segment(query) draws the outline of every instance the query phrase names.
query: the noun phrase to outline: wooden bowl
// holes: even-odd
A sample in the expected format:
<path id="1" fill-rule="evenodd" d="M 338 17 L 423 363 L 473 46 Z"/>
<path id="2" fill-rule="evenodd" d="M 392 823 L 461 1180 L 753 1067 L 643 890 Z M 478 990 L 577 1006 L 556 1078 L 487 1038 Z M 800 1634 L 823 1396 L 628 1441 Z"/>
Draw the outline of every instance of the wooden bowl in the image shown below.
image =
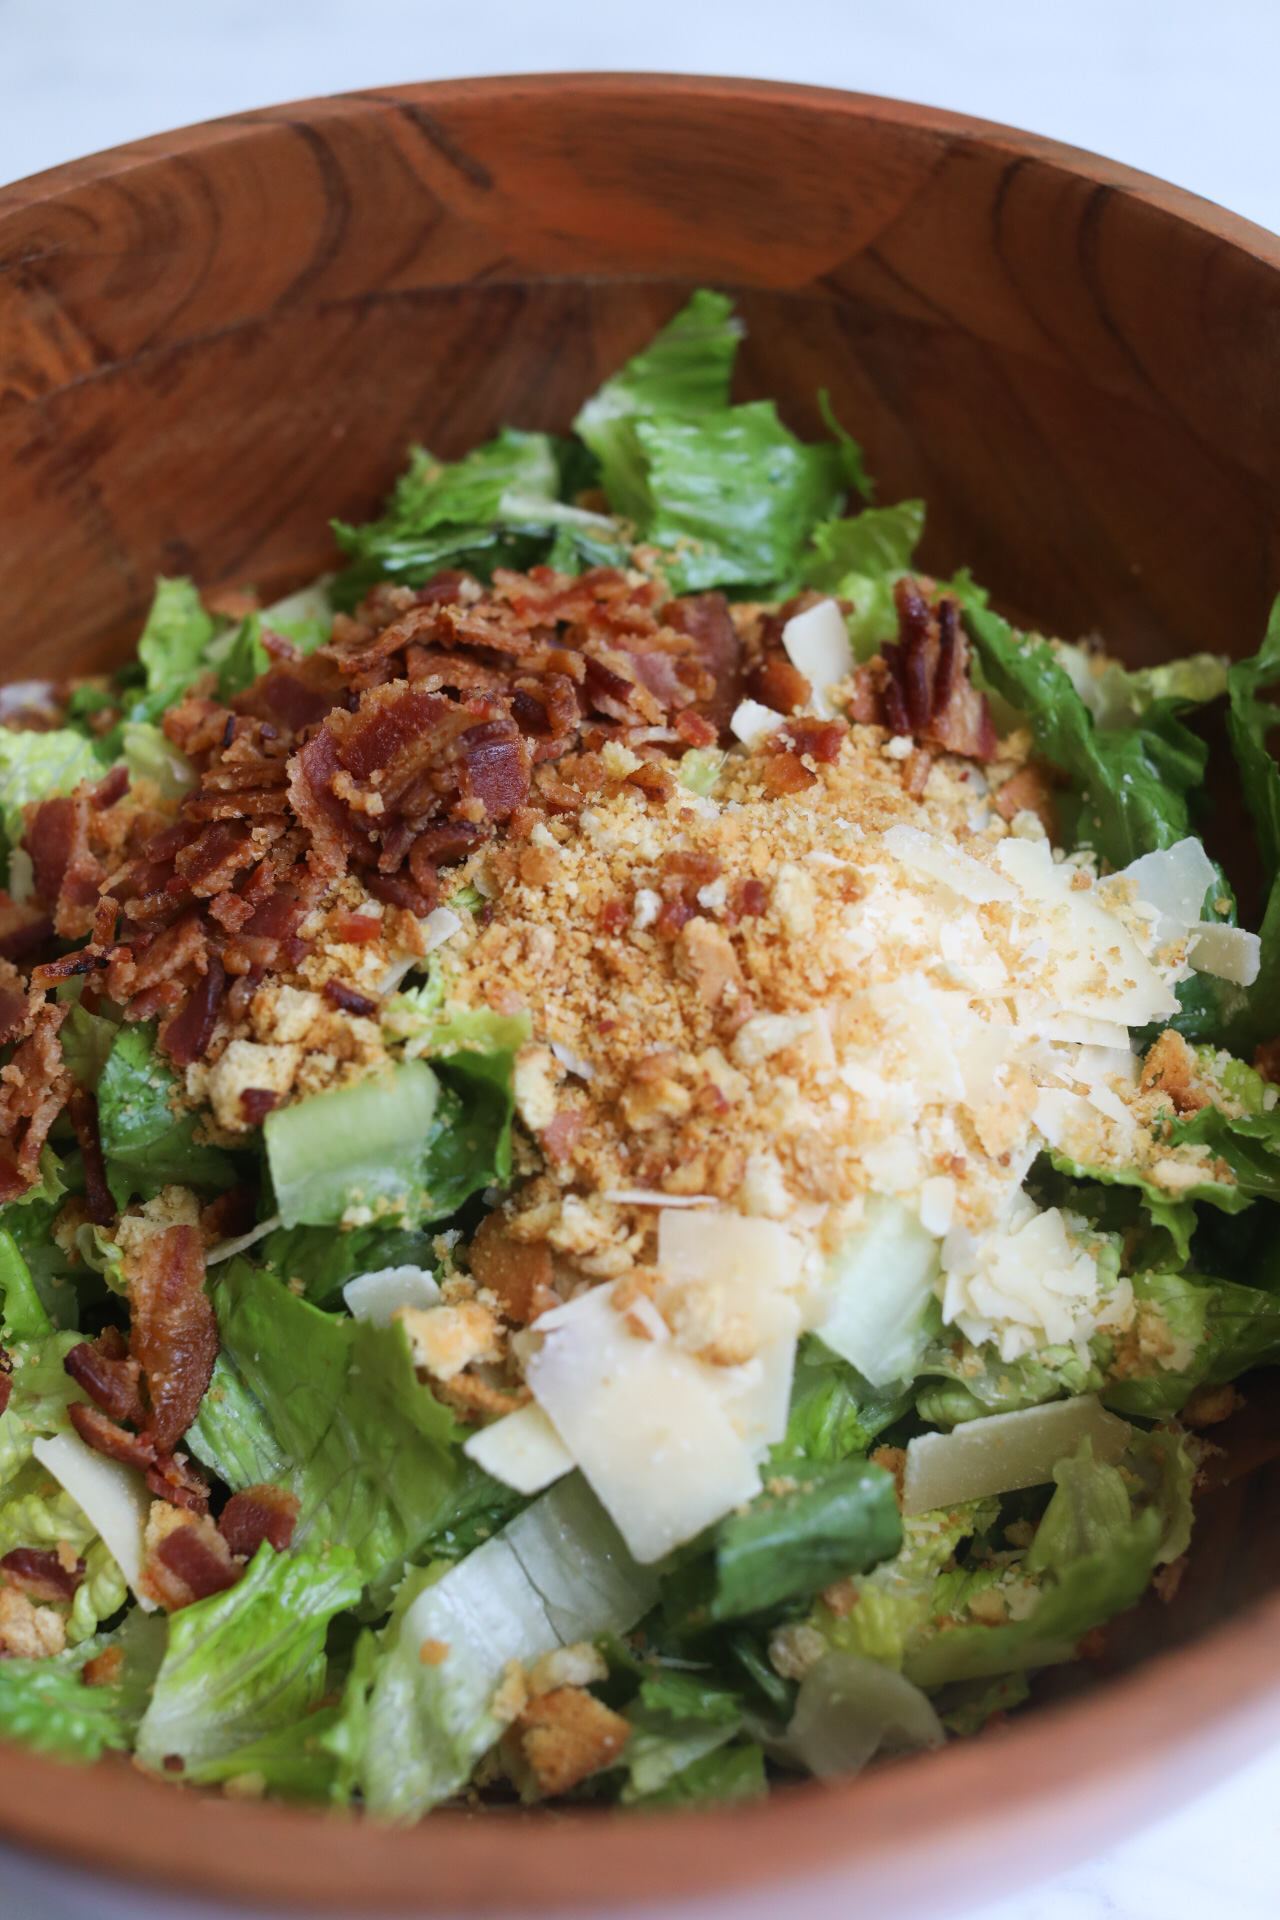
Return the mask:
<path id="1" fill-rule="evenodd" d="M 1217 208 L 1115 165 L 1021 133 L 931 110 L 821 90 L 688 78 L 565 76 L 410 86 L 237 116 L 79 162 L 0 191 L 0 599 L 5 677 L 52 675 L 118 660 L 132 648 L 158 570 L 279 592 L 331 560 L 327 518 L 370 514 L 416 439 L 453 458 L 503 424 L 564 430 L 582 399 L 702 282 L 733 290 L 748 323 L 741 396 L 777 395 L 791 425 L 816 436 L 820 385 L 864 445 L 885 500 L 921 493 L 930 503 L 924 562 L 939 572 L 967 562 L 1013 615 L 1070 637 L 1097 630 L 1133 664 L 1208 646 L 1242 654 L 1257 646 L 1280 573 L 1280 242 Z M 1226 1434 L 1188 1577 L 1172 1607 L 1151 1598 L 1111 1629 L 1104 1657 L 1043 1678 L 1044 1703 L 982 1738 L 833 1787 L 796 1787 L 751 1810 L 635 1818 L 592 1812 L 436 1816 L 410 1831 L 171 1789 L 116 1761 L 85 1771 L 0 1749 L 0 1831 L 79 1863 L 227 1897 L 359 1909 L 533 1909 L 752 1888 L 800 1874 L 840 1875 L 864 1916 L 991 1896 L 1107 1842 L 1280 1734 L 1280 1475 L 1268 1377 Z"/>

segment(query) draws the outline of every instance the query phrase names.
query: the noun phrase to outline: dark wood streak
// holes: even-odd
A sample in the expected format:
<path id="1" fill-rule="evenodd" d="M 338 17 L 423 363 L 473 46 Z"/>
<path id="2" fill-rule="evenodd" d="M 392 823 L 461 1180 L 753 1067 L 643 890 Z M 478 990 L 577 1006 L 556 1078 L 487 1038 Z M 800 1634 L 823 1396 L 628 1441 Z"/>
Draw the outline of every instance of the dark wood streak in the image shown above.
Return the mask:
<path id="1" fill-rule="evenodd" d="M 777 396 L 790 424 L 816 436 L 818 386 L 864 445 L 883 498 L 928 497 L 925 564 L 941 574 L 968 563 L 1012 611 L 1071 636 L 1098 629 L 1136 663 L 1199 647 L 1253 650 L 1280 573 L 1280 240 L 1173 188 L 1037 138 L 924 108 L 809 89 L 727 80 L 577 75 L 412 86 L 274 108 L 168 134 L 0 190 L 0 588 L 8 672 L 55 675 L 124 657 L 134 644 L 157 568 L 191 567 L 202 585 L 251 580 L 268 595 L 300 583 L 331 561 L 328 517 L 366 517 L 399 470 L 410 438 L 454 458 L 504 423 L 564 431 L 582 399 L 702 282 L 734 290 L 751 331 L 739 364 L 740 397 Z M 857 1869 L 860 1913 L 873 1916 L 938 1902 L 960 1884 L 987 1898 L 1176 1801 L 1203 1773 L 1186 1755 L 1210 1739 L 1215 1769 L 1273 1731 L 1256 1702 L 1280 1684 L 1280 1482 L 1274 1385 L 1258 1382 L 1226 1457 L 1251 1469 L 1208 1489 L 1184 1592 L 1171 1608 L 1151 1599 L 1111 1630 L 1102 1662 L 1044 1678 L 1041 1694 L 1084 1692 L 981 1741 L 836 1787 L 786 1791 L 762 1807 L 616 1822 L 585 1808 L 538 1819 L 441 1814 L 415 1833 L 164 1791 L 123 1762 L 77 1773 L 0 1746 L 0 1826 L 25 1843 L 249 1902 L 450 1909 L 693 1896 L 841 1863 Z"/>

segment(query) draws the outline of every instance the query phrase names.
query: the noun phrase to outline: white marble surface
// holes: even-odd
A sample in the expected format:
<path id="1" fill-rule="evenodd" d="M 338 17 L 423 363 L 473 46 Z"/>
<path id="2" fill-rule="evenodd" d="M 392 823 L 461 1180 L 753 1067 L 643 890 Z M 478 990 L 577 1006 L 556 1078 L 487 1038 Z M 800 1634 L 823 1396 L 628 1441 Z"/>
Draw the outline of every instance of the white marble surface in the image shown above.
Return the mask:
<path id="1" fill-rule="evenodd" d="M 1280 230 L 1280 159 L 1274 81 L 1280 62 L 1280 0 L 916 0 L 628 0 L 140 0 L 0 0 L 0 182 L 166 127 L 282 100 L 397 81 L 478 73 L 604 68 L 753 74 L 898 95 L 1019 124 L 1150 170 Z M 1159 1825 L 1041 1886 L 980 1910 L 974 1920 L 1271 1920 L 1280 1908 L 1280 1748 Z M 106 1887 L 0 1850 L 0 1920 L 215 1920 L 213 1909 Z M 838 1920 L 858 1914 L 857 1887 L 827 1883 L 819 1899 L 783 1890 L 731 1903 L 632 1916 L 644 1920 L 783 1920 L 803 1907 Z M 957 1915 L 966 1902 L 960 1888 L 946 1910 Z"/>

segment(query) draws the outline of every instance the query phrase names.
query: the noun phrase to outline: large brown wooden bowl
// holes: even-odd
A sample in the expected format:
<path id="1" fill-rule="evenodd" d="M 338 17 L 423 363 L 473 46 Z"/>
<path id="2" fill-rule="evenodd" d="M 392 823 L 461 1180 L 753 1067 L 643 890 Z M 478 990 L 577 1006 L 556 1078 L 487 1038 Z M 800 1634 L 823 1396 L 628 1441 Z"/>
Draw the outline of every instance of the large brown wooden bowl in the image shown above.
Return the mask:
<path id="1" fill-rule="evenodd" d="M 416 439 L 453 458 L 503 424 L 565 430 L 581 400 L 702 282 L 732 290 L 748 322 L 741 396 L 776 396 L 793 427 L 817 435 L 819 386 L 864 444 L 884 500 L 921 493 L 930 503 L 924 561 L 939 572 L 967 562 L 1013 614 L 1070 637 L 1097 630 L 1134 664 L 1198 648 L 1252 651 L 1280 579 L 1280 242 L 1216 208 L 1113 164 L 996 126 L 880 99 L 730 80 L 575 75 L 407 87 L 241 115 L 82 161 L 0 191 L 0 672 L 25 679 L 118 660 L 132 647 L 158 571 L 279 591 L 308 579 L 332 559 L 327 519 L 368 516 Z M 796 1874 L 843 1874 L 862 1917 L 990 1896 L 1091 1849 L 1212 1780 L 1280 1730 L 1280 1491 L 1272 1377 L 1257 1377 L 1215 1463 L 1189 1573 L 1172 1607 L 1152 1599 L 1111 1628 L 1103 1657 L 1041 1679 L 1041 1701 L 1002 1730 L 836 1787 L 796 1787 L 751 1810 L 635 1818 L 596 1812 L 437 1816 L 411 1831 L 173 1790 L 116 1761 L 85 1772 L 0 1748 L 0 1831 L 88 1866 L 243 1899 L 362 1909 L 533 1909 L 752 1888 Z"/>

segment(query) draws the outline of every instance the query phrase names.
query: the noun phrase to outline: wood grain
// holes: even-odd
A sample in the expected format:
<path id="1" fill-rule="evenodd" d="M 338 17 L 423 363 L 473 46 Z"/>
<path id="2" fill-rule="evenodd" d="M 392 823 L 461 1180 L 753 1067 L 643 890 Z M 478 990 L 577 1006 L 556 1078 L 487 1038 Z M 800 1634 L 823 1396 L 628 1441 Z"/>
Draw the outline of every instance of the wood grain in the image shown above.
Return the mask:
<path id="1" fill-rule="evenodd" d="M 760 82 L 578 75 L 399 88 L 241 115 L 84 161 L 0 191 L 0 590 L 4 677 L 60 672 L 122 657 L 135 639 L 158 570 L 282 591 L 331 559 L 327 520 L 371 512 L 416 438 L 452 458 L 503 423 L 564 430 L 583 398 L 702 282 L 734 291 L 751 328 L 738 377 L 742 396 L 775 395 L 793 426 L 816 434 L 819 386 L 864 444 L 884 500 L 920 493 L 930 502 L 925 562 L 940 572 L 968 563 L 1016 616 L 1071 637 L 1096 630 L 1136 664 L 1197 647 L 1252 651 L 1280 574 L 1280 242 L 1211 206 L 1106 162 L 998 127 L 897 103 Z M 0 1747 L 0 1829 L 83 1862 L 228 1896 L 344 1907 L 478 1910 L 730 1890 L 796 1871 L 853 1870 L 860 1915 L 905 1914 L 950 1885 L 995 1895 L 1171 1804 L 1280 1727 L 1280 1474 L 1274 1385 L 1260 1382 L 1228 1458 L 1248 1467 L 1208 1494 L 1191 1571 L 1173 1608 L 1150 1599 L 1111 1632 L 1103 1660 L 1042 1681 L 1043 1709 L 982 1740 L 835 1788 L 798 1788 L 750 1811 L 636 1820 L 597 1814 L 438 1816 L 410 1833 L 174 1791 L 117 1762 L 82 1774 Z"/>

